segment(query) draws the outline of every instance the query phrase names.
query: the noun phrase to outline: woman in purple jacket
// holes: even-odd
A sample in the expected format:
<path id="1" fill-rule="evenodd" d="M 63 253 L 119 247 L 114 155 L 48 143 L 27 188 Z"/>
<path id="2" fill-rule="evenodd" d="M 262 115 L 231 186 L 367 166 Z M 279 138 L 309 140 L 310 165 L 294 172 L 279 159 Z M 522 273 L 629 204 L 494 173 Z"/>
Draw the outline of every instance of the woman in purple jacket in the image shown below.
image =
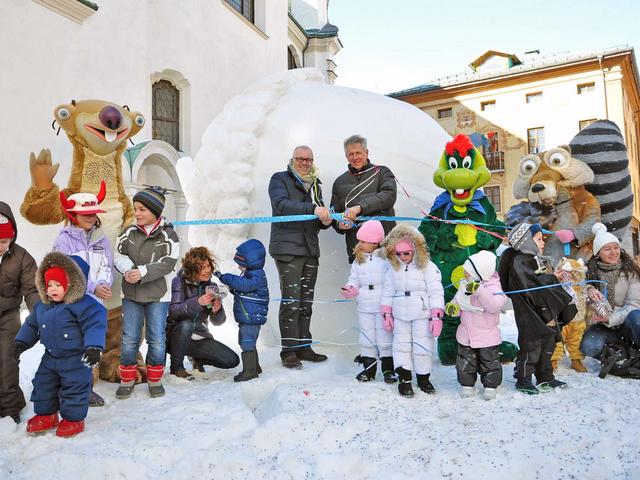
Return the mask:
<path id="1" fill-rule="evenodd" d="M 210 251 L 205 247 L 195 247 L 188 251 L 182 261 L 182 268 L 172 282 L 172 295 L 167 323 L 167 349 L 171 356 L 170 373 L 178 377 L 190 379 L 193 377 L 184 369 L 184 356 L 191 356 L 194 369 L 204 371 L 204 364 L 223 369 L 235 368 L 239 363 L 239 357 L 232 349 L 214 339 L 208 328 L 209 321 L 214 325 L 220 325 L 225 322 L 226 316 L 220 298 L 216 298 L 214 293 L 207 288 L 215 285 L 210 279 L 216 268 L 216 262 Z"/>
<path id="2" fill-rule="evenodd" d="M 54 242 L 53 250 L 70 256 L 77 256 L 85 260 L 89 267 L 86 293 L 102 304 L 106 300 L 111 298 L 112 294 L 111 288 L 112 284 L 113 249 L 101 227 L 101 222 L 97 215 L 99 213 L 107 213 L 99 207 L 106 195 L 106 187 L 103 180 L 98 195 L 87 193 L 77 193 L 66 198 L 64 192 L 60 192 L 60 199 L 63 210 L 68 218 L 67 225 L 63 227 Z M 92 390 L 89 399 L 89 405 L 92 407 L 104 405 L 104 399 Z"/>

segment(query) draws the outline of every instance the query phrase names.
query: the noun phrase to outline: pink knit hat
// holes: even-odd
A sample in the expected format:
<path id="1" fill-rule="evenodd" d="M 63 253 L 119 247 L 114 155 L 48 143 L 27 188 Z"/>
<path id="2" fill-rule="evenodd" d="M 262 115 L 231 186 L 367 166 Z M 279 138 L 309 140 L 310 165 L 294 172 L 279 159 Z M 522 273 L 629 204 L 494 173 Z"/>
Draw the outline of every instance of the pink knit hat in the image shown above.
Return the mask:
<path id="1" fill-rule="evenodd" d="M 358 229 L 356 235 L 357 239 L 361 241 L 377 244 L 381 242 L 385 235 L 383 227 L 380 221 L 374 220 L 370 220 L 362 224 Z"/>
<path id="2" fill-rule="evenodd" d="M 412 251 L 414 250 L 414 246 L 409 240 L 405 239 L 402 239 L 396 243 L 395 246 L 395 252 L 399 252 Z"/>

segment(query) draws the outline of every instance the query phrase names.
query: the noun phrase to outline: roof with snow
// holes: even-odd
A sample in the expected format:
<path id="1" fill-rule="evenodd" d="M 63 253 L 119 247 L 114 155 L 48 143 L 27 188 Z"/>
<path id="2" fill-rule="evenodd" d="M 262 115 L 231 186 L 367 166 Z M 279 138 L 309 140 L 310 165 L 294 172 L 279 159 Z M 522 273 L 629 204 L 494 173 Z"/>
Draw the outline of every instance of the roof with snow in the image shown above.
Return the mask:
<path id="1" fill-rule="evenodd" d="M 437 78 L 423 85 L 387 94 L 391 97 L 401 97 L 435 90 L 445 87 L 460 85 L 477 81 L 509 76 L 547 68 L 571 64 L 576 62 L 594 59 L 601 57 L 627 52 L 633 53 L 633 47 L 622 45 L 603 50 L 578 53 L 560 52 L 548 55 L 528 55 L 521 59 L 515 55 L 489 50 L 469 64 L 472 70 Z M 482 66 L 489 59 L 498 56 L 504 56 L 508 61 L 503 68 L 495 69 L 487 71 L 478 67 Z"/>

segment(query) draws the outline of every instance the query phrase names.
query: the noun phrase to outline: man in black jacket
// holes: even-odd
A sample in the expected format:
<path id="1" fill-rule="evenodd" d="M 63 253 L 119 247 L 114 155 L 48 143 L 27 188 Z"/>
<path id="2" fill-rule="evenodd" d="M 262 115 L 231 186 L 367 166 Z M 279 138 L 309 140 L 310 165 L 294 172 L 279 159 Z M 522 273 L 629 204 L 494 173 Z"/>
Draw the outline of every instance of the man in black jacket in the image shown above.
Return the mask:
<path id="1" fill-rule="evenodd" d="M 332 190 L 331 207 L 337 212 L 343 212 L 348 222 L 335 222 L 334 226 L 337 232 L 345 235 L 349 263 L 353 263 L 354 257 L 353 249 L 357 243 L 356 234 L 357 222 L 355 222 L 358 216 L 395 216 L 394 207 L 396 199 L 397 189 L 394 175 L 389 168 L 372 164 L 368 158 L 367 139 L 356 134 L 344 140 L 344 151 L 349 164 L 347 171 L 335 180 Z M 394 221 L 381 221 L 386 235 L 395 225 Z"/>
<path id="2" fill-rule="evenodd" d="M 315 284 L 317 277 L 320 252 L 318 236 L 319 230 L 328 228 L 332 223 L 328 210 L 323 204 L 320 182 L 316 175 L 312 150 L 307 146 L 299 146 L 294 149 L 293 154 L 286 171 L 275 173 L 271 178 L 268 189 L 272 207 L 272 216 L 315 214 L 320 219 L 301 222 L 290 222 L 272 223 L 269 247 L 269 252 L 274 259 L 279 273 L 282 300 L 279 312 L 279 324 L 282 340 L 281 359 L 284 367 L 298 369 L 302 367 L 300 360 L 319 362 L 327 360 L 326 356 L 314 352 L 310 346 L 311 340 L 310 325 Z"/>

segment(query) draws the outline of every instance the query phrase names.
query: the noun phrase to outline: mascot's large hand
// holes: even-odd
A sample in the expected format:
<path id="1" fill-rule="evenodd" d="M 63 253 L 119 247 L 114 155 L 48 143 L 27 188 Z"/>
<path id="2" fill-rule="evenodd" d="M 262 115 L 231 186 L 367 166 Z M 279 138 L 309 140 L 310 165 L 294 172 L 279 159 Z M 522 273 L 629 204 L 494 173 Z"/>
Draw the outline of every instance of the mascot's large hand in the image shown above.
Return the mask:
<path id="1" fill-rule="evenodd" d="M 51 154 L 50 149 L 42 149 L 36 158 L 33 152 L 30 153 L 29 167 L 31 176 L 32 186 L 39 190 L 50 190 L 53 186 L 53 179 L 57 173 L 60 165 L 58 164 L 52 165 Z"/>

